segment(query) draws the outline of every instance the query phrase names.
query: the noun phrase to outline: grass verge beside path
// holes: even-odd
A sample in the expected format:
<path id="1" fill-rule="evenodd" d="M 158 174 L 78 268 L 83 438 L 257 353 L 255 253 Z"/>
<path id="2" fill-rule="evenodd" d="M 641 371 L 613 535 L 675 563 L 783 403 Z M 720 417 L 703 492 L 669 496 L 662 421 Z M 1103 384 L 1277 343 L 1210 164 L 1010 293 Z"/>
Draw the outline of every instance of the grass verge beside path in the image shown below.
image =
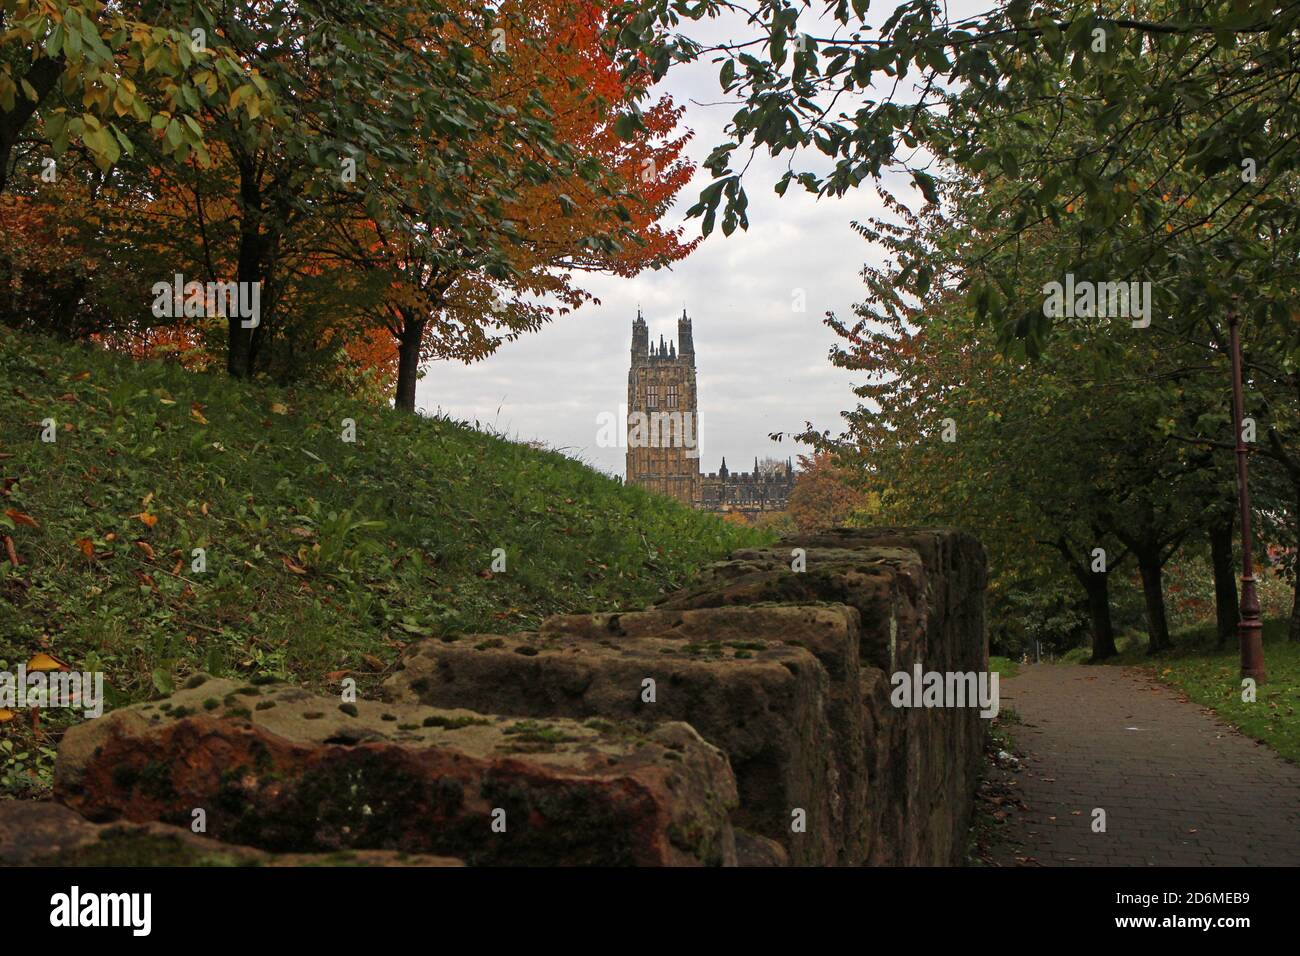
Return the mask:
<path id="1" fill-rule="evenodd" d="M 1266 743 L 1287 759 L 1300 764 L 1300 644 L 1288 641 L 1286 619 L 1266 620 L 1263 632 L 1265 666 L 1268 682 L 1259 687 L 1255 703 L 1242 702 L 1239 650 L 1235 644 L 1217 647 L 1214 625 L 1204 625 L 1172 633 L 1173 648 L 1153 658 L 1147 656 L 1145 636 L 1129 636 L 1118 641 L 1121 655 L 1105 663 L 1139 667 L 1152 673 L 1158 680 L 1182 690 L 1191 700 L 1215 711 L 1222 719 L 1250 737 Z M 1082 663 L 1087 651 L 1081 655 L 1071 652 L 1061 663 Z"/>

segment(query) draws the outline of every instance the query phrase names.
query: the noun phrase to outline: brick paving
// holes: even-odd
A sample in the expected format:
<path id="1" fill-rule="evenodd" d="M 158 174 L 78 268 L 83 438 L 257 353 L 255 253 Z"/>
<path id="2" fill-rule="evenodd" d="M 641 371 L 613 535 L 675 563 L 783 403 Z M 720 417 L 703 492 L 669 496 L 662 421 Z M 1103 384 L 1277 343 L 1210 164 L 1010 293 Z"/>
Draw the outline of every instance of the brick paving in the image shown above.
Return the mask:
<path id="1" fill-rule="evenodd" d="M 1024 799 L 1021 809 L 1012 809 L 1000 831 L 1005 839 L 989 850 L 997 865 L 1223 866 L 1300 864 L 1300 768 L 1218 720 L 1214 715 L 1136 669 L 1039 664 L 1021 667 L 1019 677 L 1001 682 L 1002 707 L 1015 709 L 1023 723 L 1008 725 L 1018 750 L 1023 754 L 1020 770 L 997 774 L 1005 785 Z M 1106 810 L 1106 832 L 1092 832 L 1093 808 Z"/>

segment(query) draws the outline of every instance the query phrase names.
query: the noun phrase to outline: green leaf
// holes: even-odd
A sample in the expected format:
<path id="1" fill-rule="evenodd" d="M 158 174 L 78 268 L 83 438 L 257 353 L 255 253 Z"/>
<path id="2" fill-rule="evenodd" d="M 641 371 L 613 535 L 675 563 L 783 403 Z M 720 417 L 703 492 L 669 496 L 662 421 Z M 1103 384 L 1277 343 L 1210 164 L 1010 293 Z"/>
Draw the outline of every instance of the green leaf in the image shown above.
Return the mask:
<path id="1" fill-rule="evenodd" d="M 643 131 L 645 128 L 640 116 L 635 112 L 619 114 L 615 122 L 615 131 L 619 138 L 625 141 L 633 140 L 638 131 Z"/>

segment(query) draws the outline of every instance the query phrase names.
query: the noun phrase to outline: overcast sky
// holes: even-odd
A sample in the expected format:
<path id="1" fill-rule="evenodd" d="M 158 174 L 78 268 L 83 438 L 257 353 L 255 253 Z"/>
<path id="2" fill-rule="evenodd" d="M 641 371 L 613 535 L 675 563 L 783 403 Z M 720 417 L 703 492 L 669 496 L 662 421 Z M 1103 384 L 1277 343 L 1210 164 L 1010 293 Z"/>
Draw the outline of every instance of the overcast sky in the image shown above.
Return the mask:
<path id="1" fill-rule="evenodd" d="M 880 257 L 849 225 L 881 213 L 880 201 L 869 185 L 841 199 L 817 199 L 793 184 L 783 199 L 771 189 L 787 164 L 757 157 L 747 173 L 750 227 L 725 238 L 718 230 L 672 270 L 648 271 L 634 278 L 580 276 L 601 303 L 588 305 L 515 342 L 504 344 L 494 356 L 474 365 L 432 362 L 417 389 L 417 407 L 492 428 L 518 440 L 539 440 L 608 473 L 623 475 L 625 449 L 598 447 L 600 413 L 617 414 L 625 400 L 632 320 L 640 307 L 649 325 L 652 340 L 676 337 L 676 321 L 684 307 L 693 321 L 699 393 L 702 472 L 715 472 L 723 455 L 732 470 L 750 470 L 755 456 L 785 458 L 808 450 L 789 441 L 770 442 L 770 432 L 801 432 L 806 421 L 837 434 L 842 430 L 840 412 L 856 404 L 850 386 L 862 375 L 833 368 L 826 357 L 836 337 L 822 322 L 828 309 L 845 316 L 862 297 L 861 266 Z M 720 131 L 735 107 L 710 105 L 722 99 L 716 81 L 718 66 L 709 62 L 675 67 L 660 88 L 687 106 L 683 124 L 696 134 L 687 152 L 698 165 L 720 139 Z M 680 195 L 669 221 L 679 223 L 709 177 L 702 169 Z M 796 289 L 806 294 L 805 312 L 794 312 Z M 699 219 L 685 222 L 689 237 L 699 234 Z"/>

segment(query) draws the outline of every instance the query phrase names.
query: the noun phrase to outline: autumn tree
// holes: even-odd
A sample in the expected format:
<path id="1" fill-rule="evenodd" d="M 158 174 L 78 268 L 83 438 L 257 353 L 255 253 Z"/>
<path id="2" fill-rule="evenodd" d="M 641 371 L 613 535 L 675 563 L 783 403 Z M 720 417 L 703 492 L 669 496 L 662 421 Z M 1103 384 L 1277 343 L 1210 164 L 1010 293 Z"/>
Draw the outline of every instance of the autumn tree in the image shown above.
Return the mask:
<path id="1" fill-rule="evenodd" d="M 268 104 L 266 87 L 248 68 L 217 26 L 217 6 L 198 0 L 181 5 L 132 2 L 110 4 L 99 0 L 12 0 L 0 6 L 0 193 L 8 189 L 17 166 L 38 154 L 45 162 L 33 174 L 51 171 L 48 165 L 73 145 L 106 170 L 124 153 L 131 154 L 151 127 L 160 133 L 158 147 L 171 160 L 208 159 L 197 117 L 213 96 L 229 96 L 232 90 L 245 87 L 244 109 L 255 110 Z"/>
<path id="2" fill-rule="evenodd" d="M 251 106 L 254 84 L 208 102 L 201 118 L 214 162 L 210 169 L 161 163 L 161 156 L 142 156 L 120 185 L 120 223 L 136 227 L 130 244 L 168 263 L 161 280 L 178 271 L 198 281 L 236 280 L 260 288 L 261 313 L 256 322 L 232 315 L 224 320 L 227 371 L 238 377 L 293 367 L 309 352 L 342 348 L 369 335 L 366 315 L 394 279 L 373 262 L 362 277 L 355 269 L 340 271 L 337 249 L 325 250 L 325 239 L 339 222 L 366 224 L 366 244 L 390 235 L 418 250 L 422 262 L 440 271 L 472 250 L 478 267 L 495 273 L 507 271 L 501 209 L 523 182 L 543 181 L 557 168 L 574 168 L 574 150 L 556 139 L 543 102 L 533 95 L 505 105 L 490 91 L 494 73 L 513 73 L 512 54 L 495 46 L 497 12 L 467 4 L 460 7 L 394 0 L 378 4 L 358 1 L 320 5 L 225 7 L 217 26 L 233 50 L 255 70 L 256 86 L 270 90 L 269 106 Z M 150 199 L 143 216 L 134 204 L 141 194 Z M 526 35 L 515 41 L 519 50 L 538 41 Z"/>
<path id="3" fill-rule="evenodd" d="M 646 268 L 661 268 L 686 256 L 695 245 L 659 223 L 694 170 L 680 157 L 689 135 L 676 130 L 683 110 L 662 96 L 647 107 L 639 104 L 648 94 L 646 76 L 623 77 L 599 46 L 606 8 L 593 0 L 502 3 L 498 10 L 501 44 L 512 51 L 512 68 L 493 70 L 491 93 L 501 110 L 515 110 L 531 100 L 541 101 L 556 138 L 573 152 L 571 165 L 551 163 L 548 175 L 539 175 L 539 157 L 524 152 L 513 156 L 511 190 L 496 219 L 484 226 L 505 251 L 505 262 L 495 262 L 483 249 L 439 228 L 435 217 L 413 218 L 404 229 L 367 221 L 341 223 L 336 239 L 341 260 L 390 275 L 390 293 L 374 311 L 374 319 L 392 334 L 398 355 L 395 406 L 408 411 L 415 408 L 415 387 L 421 365 L 432 358 L 476 362 L 501 346 L 592 299 L 575 278 L 584 271 L 630 276 Z M 500 151 L 503 145 L 488 132 L 471 150 Z M 544 37 L 540 44 L 520 44 L 519 37 Z"/>
<path id="4" fill-rule="evenodd" d="M 789 499 L 788 509 L 799 531 L 804 532 L 818 531 L 847 524 L 856 516 L 864 516 L 873 508 L 872 496 L 861 487 L 861 479 L 840 463 L 832 452 L 824 450 L 800 458 L 796 481 Z"/>

